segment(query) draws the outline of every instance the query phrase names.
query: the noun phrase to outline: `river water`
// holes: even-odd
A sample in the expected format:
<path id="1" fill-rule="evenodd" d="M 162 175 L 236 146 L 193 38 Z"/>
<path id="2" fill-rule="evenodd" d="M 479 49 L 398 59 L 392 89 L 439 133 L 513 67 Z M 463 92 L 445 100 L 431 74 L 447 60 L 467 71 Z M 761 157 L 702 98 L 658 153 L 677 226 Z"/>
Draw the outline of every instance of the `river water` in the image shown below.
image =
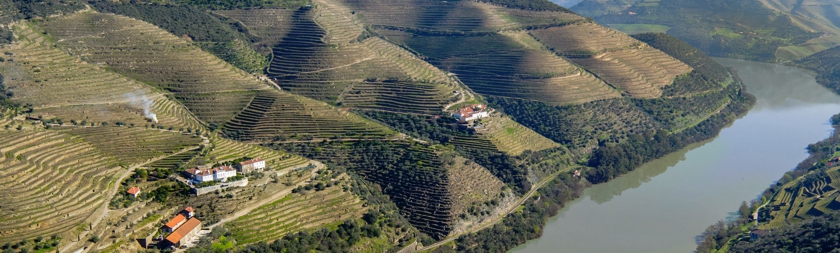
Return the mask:
<path id="1" fill-rule="evenodd" d="M 778 65 L 730 59 L 715 59 L 722 65 L 736 69 L 750 92 L 757 97 L 757 104 L 747 115 L 737 120 L 712 140 L 696 144 L 644 165 L 629 173 L 611 181 L 588 188 L 581 197 L 567 205 L 557 216 L 550 219 L 541 238 L 511 250 L 511 252 L 691 252 L 696 248 L 696 237 L 710 225 L 722 219 L 732 218 L 742 201 L 754 199 L 768 186 L 807 157 L 806 146 L 829 136 L 831 129 L 828 119 L 840 111 L 840 97 L 815 82 L 813 73 L 800 69 Z"/>

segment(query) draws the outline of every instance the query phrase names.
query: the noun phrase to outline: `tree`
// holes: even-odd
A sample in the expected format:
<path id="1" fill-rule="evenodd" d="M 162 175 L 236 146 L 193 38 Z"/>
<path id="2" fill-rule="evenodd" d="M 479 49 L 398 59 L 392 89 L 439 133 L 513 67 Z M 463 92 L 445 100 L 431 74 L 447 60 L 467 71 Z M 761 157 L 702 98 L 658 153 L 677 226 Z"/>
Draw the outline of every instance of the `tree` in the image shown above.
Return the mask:
<path id="1" fill-rule="evenodd" d="M 750 209 L 746 201 L 743 201 L 740 207 L 739 208 L 739 212 L 742 216 L 743 217 L 749 219 L 751 215 Z"/>

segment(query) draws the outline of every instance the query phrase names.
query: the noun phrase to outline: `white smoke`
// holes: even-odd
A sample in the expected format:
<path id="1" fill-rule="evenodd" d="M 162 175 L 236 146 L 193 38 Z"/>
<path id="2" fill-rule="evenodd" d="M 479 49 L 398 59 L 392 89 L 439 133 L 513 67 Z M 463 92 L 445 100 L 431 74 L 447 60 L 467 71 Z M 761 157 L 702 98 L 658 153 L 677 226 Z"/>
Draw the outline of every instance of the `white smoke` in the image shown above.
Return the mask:
<path id="1" fill-rule="evenodd" d="M 134 92 L 126 93 L 125 95 L 130 101 L 129 103 L 133 106 L 142 107 L 144 117 L 155 122 L 157 125 L 158 121 L 155 113 L 153 113 L 151 109 L 153 104 L 153 101 L 145 96 L 145 92 L 142 90 L 138 90 Z"/>

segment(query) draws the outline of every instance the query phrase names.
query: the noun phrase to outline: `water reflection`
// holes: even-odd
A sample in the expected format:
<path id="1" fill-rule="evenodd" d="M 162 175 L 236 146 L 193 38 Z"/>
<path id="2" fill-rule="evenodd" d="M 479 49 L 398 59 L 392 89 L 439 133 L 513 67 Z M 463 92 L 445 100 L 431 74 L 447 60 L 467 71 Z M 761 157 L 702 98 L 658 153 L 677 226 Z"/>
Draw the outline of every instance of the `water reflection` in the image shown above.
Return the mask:
<path id="1" fill-rule="evenodd" d="M 674 166 L 680 162 L 686 159 L 685 155 L 691 150 L 703 146 L 712 140 L 692 144 L 683 149 L 665 156 L 661 158 L 648 163 L 627 174 L 603 184 L 603 187 L 595 187 L 590 190 L 586 191 L 584 197 L 588 197 L 597 204 L 601 204 L 610 201 L 613 197 L 621 195 L 625 190 L 638 188 L 643 184 L 650 181 L 654 177 L 663 173 L 669 168 Z"/>
<path id="2" fill-rule="evenodd" d="M 735 68 L 741 78 L 747 87 L 748 92 L 760 98 L 753 110 L 761 110 L 772 109 L 774 110 L 795 108 L 808 105 L 819 104 L 838 103 L 838 98 L 836 94 L 829 92 L 816 82 L 814 78 L 814 73 L 797 68 L 769 63 L 747 62 L 750 64 L 743 64 L 748 61 L 734 59 L 716 58 L 715 60 L 722 64 Z M 771 85 L 781 83 L 786 85 Z M 771 75 L 766 73 L 775 73 Z"/>
<path id="3" fill-rule="evenodd" d="M 743 201 L 754 198 L 785 172 L 807 157 L 804 147 L 828 136 L 832 129 L 828 122 L 830 116 L 840 112 L 840 97 L 815 82 L 813 73 L 795 68 L 770 64 L 726 59 L 717 59 L 724 65 L 736 69 L 750 92 L 757 96 L 757 105 L 746 115 L 721 132 L 714 140 L 692 146 L 649 163 L 608 183 L 596 185 L 585 190 L 582 197 L 572 202 L 556 217 L 550 220 L 543 231 L 543 237 L 511 251 L 514 252 L 692 252 L 696 246 L 695 237 L 716 221 L 727 218 Z"/>

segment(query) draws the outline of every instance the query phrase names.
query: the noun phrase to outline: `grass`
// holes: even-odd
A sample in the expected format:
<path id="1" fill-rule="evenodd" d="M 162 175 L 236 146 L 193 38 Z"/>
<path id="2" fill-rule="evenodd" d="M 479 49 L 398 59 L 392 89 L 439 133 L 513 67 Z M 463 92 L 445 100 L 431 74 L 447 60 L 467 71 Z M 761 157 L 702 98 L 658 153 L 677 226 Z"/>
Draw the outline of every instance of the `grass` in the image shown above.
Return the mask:
<path id="1" fill-rule="evenodd" d="M 609 27 L 620 31 L 629 34 L 647 33 L 651 32 L 656 33 L 665 33 L 671 28 L 665 25 L 651 24 L 608 24 Z"/>
<path id="2" fill-rule="evenodd" d="M 721 35 L 731 39 L 735 39 L 743 37 L 743 35 L 728 28 L 715 28 L 715 30 L 710 32 L 709 36 Z"/>

